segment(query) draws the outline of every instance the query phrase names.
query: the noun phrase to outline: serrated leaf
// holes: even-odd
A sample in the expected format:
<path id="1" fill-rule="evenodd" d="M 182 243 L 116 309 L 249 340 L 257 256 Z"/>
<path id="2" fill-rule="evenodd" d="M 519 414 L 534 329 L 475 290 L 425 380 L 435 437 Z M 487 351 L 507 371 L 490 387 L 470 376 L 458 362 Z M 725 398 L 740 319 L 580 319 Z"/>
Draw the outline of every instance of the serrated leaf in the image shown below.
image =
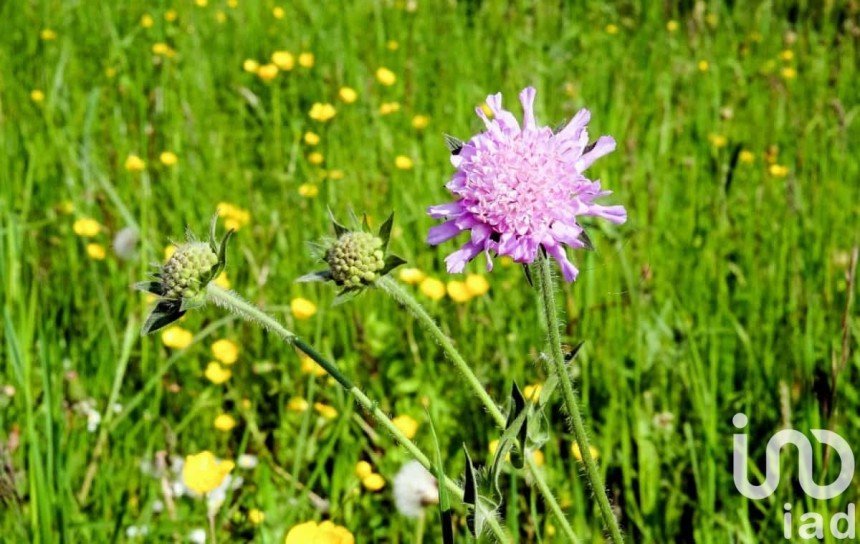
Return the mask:
<path id="1" fill-rule="evenodd" d="M 386 220 L 381 226 L 378 232 L 378 237 L 383 241 L 382 251 L 385 252 L 387 251 L 392 229 L 394 217 L 394 212 L 392 212 Z"/>
<path id="2" fill-rule="evenodd" d="M 190 298 L 182 298 L 180 303 L 179 310 L 183 313 L 205 306 L 205 297 L 192 297 Z"/>
<path id="3" fill-rule="evenodd" d="M 478 496 L 477 481 L 473 464 L 467 448 L 465 444 L 462 445 L 466 460 L 463 503 L 468 507 L 469 511 L 467 514 L 467 526 L 472 535 L 476 538 L 480 533 L 480 525 L 482 520 L 479 519 L 477 506 L 478 502 Z"/>
<path id="4" fill-rule="evenodd" d="M 336 237 L 340 238 L 339 237 L 346 233 L 350 232 L 349 229 L 339 223 L 335 218 L 333 213 L 330 208 L 328 211 L 330 220 L 335 231 Z"/>
<path id="5" fill-rule="evenodd" d="M 394 254 L 390 254 L 385 257 L 384 266 L 379 273 L 380 276 L 384 276 L 396 268 L 406 263 L 406 260 Z"/>
<path id="6" fill-rule="evenodd" d="M 134 289 L 145 292 L 153 294 L 159 296 L 163 296 L 163 287 L 161 281 L 145 281 L 141 282 L 134 283 Z"/>
<path id="7" fill-rule="evenodd" d="M 179 302 L 172 300 L 163 300 L 158 302 L 150 313 L 142 327 L 141 331 L 141 335 L 146 335 L 154 333 L 181 318 L 185 312 L 181 311 Z"/>
<path id="8" fill-rule="evenodd" d="M 459 155 L 459 154 L 464 146 L 464 142 L 458 138 L 448 134 L 444 134 L 444 139 L 447 147 L 452 155 Z"/>
<path id="9" fill-rule="evenodd" d="M 300 277 L 295 280 L 296 283 L 303 283 L 322 282 L 331 281 L 332 279 L 331 271 L 327 269 L 306 274 Z"/>
<path id="10" fill-rule="evenodd" d="M 216 239 L 216 233 L 218 216 L 217 212 L 213 216 L 210 221 L 209 234 L 209 245 L 212 252 L 217 254 L 218 250 Z"/>
<path id="11" fill-rule="evenodd" d="M 334 299 L 331 306 L 337 306 L 345 303 L 350 301 L 354 299 L 363 292 L 364 288 L 356 288 L 352 289 L 345 289 L 339 292 Z"/>
<path id="12" fill-rule="evenodd" d="M 442 459 L 441 450 L 433 419 L 428 410 L 425 410 L 429 424 L 435 452 L 433 467 L 437 483 L 439 494 L 439 499 L 438 508 L 439 510 L 443 544 L 454 544 L 453 521 L 453 510 L 451 506 L 447 488 L 445 484 L 445 480 L 444 465 Z"/>

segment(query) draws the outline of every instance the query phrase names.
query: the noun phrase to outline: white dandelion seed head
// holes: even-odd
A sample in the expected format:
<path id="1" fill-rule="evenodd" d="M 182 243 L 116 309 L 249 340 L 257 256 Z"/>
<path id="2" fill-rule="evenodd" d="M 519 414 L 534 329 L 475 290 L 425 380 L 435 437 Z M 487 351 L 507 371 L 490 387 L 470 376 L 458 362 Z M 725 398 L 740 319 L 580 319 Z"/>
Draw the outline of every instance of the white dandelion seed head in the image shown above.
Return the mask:
<path id="1" fill-rule="evenodd" d="M 249 470 L 255 468 L 258 464 L 259 461 L 257 456 L 249 454 L 241 454 L 237 459 L 237 466 L 243 469 L 247 469 Z"/>
<path id="2" fill-rule="evenodd" d="M 439 503 L 439 492 L 436 478 L 418 462 L 413 460 L 405 463 L 395 477 L 393 483 L 394 498 L 397 510 L 406 517 L 417 518 L 421 516 L 426 506 Z"/>
<path id="3" fill-rule="evenodd" d="M 197 544 L 206 544 L 206 530 L 202 528 L 196 528 L 191 531 L 188 535 L 188 539 L 190 543 Z"/>

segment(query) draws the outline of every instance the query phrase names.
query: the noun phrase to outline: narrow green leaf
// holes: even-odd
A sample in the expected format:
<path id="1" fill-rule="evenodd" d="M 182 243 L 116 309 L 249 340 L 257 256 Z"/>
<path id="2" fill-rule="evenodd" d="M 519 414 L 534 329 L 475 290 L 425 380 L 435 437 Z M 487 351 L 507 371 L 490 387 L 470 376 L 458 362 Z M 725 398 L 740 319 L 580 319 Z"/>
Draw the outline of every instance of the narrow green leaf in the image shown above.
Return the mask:
<path id="1" fill-rule="evenodd" d="M 394 215 L 393 211 L 386 220 L 381 226 L 378 232 L 378 236 L 383 242 L 383 246 L 382 248 L 383 252 L 387 251 L 393 225 Z"/>
<path id="2" fill-rule="evenodd" d="M 447 487 L 445 485 L 445 474 L 440 445 L 433 420 L 429 410 L 425 410 L 430 428 L 435 452 L 433 467 L 433 471 L 437 480 L 439 495 L 439 499 L 438 510 L 439 510 L 443 544 L 454 544 L 453 521 L 453 511 L 451 505 Z"/>
<path id="3" fill-rule="evenodd" d="M 323 282 L 332 280 L 331 271 L 327 269 L 306 274 L 296 279 L 295 282 L 298 283 Z"/>
<path id="4" fill-rule="evenodd" d="M 384 276 L 390 272 L 394 269 L 406 263 L 406 260 L 394 254 L 390 254 L 385 257 L 384 266 L 380 272 L 380 276 Z"/>
<path id="5" fill-rule="evenodd" d="M 472 535 L 476 538 L 480 532 L 480 525 L 481 521 L 478 515 L 478 491 L 476 475 L 472 460 L 469 454 L 468 449 L 464 442 L 463 447 L 466 462 L 465 471 L 464 491 L 463 502 L 469 509 L 467 515 L 467 526 Z"/>
<path id="6" fill-rule="evenodd" d="M 344 234 L 348 233 L 349 229 L 339 223 L 335 218 L 333 213 L 330 208 L 328 211 L 331 222 L 335 231 L 335 233 L 338 238 Z"/>
<path id="7" fill-rule="evenodd" d="M 141 282 L 134 283 L 134 289 L 141 291 L 150 293 L 159 296 L 163 296 L 163 287 L 161 281 L 145 281 Z"/>

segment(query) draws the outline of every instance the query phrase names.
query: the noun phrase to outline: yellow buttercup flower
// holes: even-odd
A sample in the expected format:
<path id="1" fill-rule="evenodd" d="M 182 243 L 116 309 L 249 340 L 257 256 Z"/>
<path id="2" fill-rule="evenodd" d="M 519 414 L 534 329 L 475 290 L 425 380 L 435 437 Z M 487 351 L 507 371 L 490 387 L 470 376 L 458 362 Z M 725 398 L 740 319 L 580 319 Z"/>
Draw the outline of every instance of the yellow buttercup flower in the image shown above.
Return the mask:
<path id="1" fill-rule="evenodd" d="M 220 202 L 216 207 L 216 212 L 218 216 L 224 219 L 225 228 L 239 231 L 238 230 L 250 222 L 250 212 L 232 204 L 225 202 Z"/>
<path id="2" fill-rule="evenodd" d="M 277 51 L 272 54 L 271 59 L 272 63 L 276 65 L 280 69 L 286 71 L 291 71 L 294 67 L 295 61 L 294 57 L 292 53 L 288 51 Z"/>
<path id="3" fill-rule="evenodd" d="M 777 164 L 771 164 L 768 171 L 771 175 L 775 177 L 782 178 L 787 176 L 789 172 L 789 168 L 783 165 Z"/>
<path id="4" fill-rule="evenodd" d="M 344 527 L 337 525 L 330 521 L 325 521 L 318 524 L 313 521 L 309 521 L 292 527 L 285 538 L 284 544 L 355 544 L 355 539 L 351 532 Z"/>
<path id="5" fill-rule="evenodd" d="M 336 418 L 338 414 L 337 410 L 333 407 L 317 401 L 314 405 L 314 409 L 323 417 L 327 419 L 332 419 Z"/>
<path id="6" fill-rule="evenodd" d="M 298 191 L 299 195 L 306 198 L 312 198 L 316 197 L 319 193 L 319 189 L 317 185 L 313 183 L 305 183 L 300 185 Z"/>
<path id="7" fill-rule="evenodd" d="M 288 401 L 287 408 L 288 410 L 296 412 L 304 412 L 309 408 L 309 404 L 307 400 L 301 397 L 293 397 Z"/>
<path id="8" fill-rule="evenodd" d="M 429 298 L 435 301 L 442 299 L 446 293 L 446 288 L 443 282 L 435 278 L 429 278 L 429 277 L 422 280 L 419 285 L 419 288 L 422 293 Z"/>
<path id="9" fill-rule="evenodd" d="M 362 485 L 368 490 L 374 492 L 381 490 L 385 485 L 385 480 L 380 474 L 376 473 L 371 473 L 362 479 Z"/>
<path id="10" fill-rule="evenodd" d="M 388 115 L 400 111 L 401 107 L 399 102 L 393 101 L 395 102 L 385 102 L 380 105 L 379 112 L 382 115 Z"/>
<path id="11" fill-rule="evenodd" d="M 675 20 L 671 20 L 666 23 L 666 28 L 668 32 L 673 33 L 678 30 L 679 26 L 679 23 Z"/>
<path id="12" fill-rule="evenodd" d="M 257 76 L 262 80 L 266 82 L 271 81 L 276 78 L 279 70 L 278 66 L 272 63 L 259 66 L 257 72 Z"/>
<path id="13" fill-rule="evenodd" d="M 309 117 L 314 120 L 321 122 L 326 122 L 332 119 L 336 114 L 336 110 L 332 104 L 328 103 L 320 103 L 318 102 L 313 104 L 309 112 Z"/>
<path id="14" fill-rule="evenodd" d="M 399 43 L 395 40 L 388 40 L 386 43 L 386 48 L 390 51 L 396 51 L 399 47 Z"/>
<path id="15" fill-rule="evenodd" d="M 218 461 L 210 451 L 204 451 L 198 454 L 186 456 L 182 471 L 182 477 L 184 485 L 195 493 L 202 495 L 210 492 L 219 487 L 225 478 L 234 468 L 234 463 L 230 461 Z"/>
<path id="16" fill-rule="evenodd" d="M 171 256 L 176 252 L 177 246 L 174 244 L 169 244 L 164 248 L 163 252 L 164 256 L 164 260 L 165 262 L 169 260 Z"/>
<path id="17" fill-rule="evenodd" d="M 408 415 L 401 415 L 392 419 L 393 425 L 405 435 L 409 440 L 413 439 L 416 435 L 419 427 L 419 423 L 415 419 Z"/>
<path id="18" fill-rule="evenodd" d="M 533 450 L 531 453 L 534 464 L 538 467 L 542 467 L 545 463 L 545 457 L 542 451 L 538 450 Z"/>
<path id="19" fill-rule="evenodd" d="M 175 22 L 178 17 L 178 15 L 176 11 L 172 9 L 168 9 L 164 14 L 164 19 L 169 22 Z"/>
<path id="20" fill-rule="evenodd" d="M 259 62 L 253 59 L 247 59 L 243 61 L 243 70 L 247 72 L 256 74 L 258 71 L 260 66 Z"/>
<path id="21" fill-rule="evenodd" d="M 399 276 L 400 280 L 407 284 L 414 285 L 418 284 L 426 278 L 426 274 L 418 268 L 402 268 L 399 272 Z"/>
<path id="22" fill-rule="evenodd" d="M 224 289 L 231 289 L 231 284 L 227 275 L 223 270 L 213 281 L 214 284 Z"/>
<path id="23" fill-rule="evenodd" d="M 265 519 L 265 514 L 260 510 L 256 508 L 251 508 L 248 512 L 247 516 L 249 522 L 253 525 L 258 525 L 262 523 Z"/>
<path id="24" fill-rule="evenodd" d="M 97 235 L 101 232 L 102 228 L 101 224 L 93 218 L 84 217 L 76 220 L 73 224 L 73 232 L 77 235 L 83 237 L 93 237 Z"/>
<path id="25" fill-rule="evenodd" d="M 238 0 L 227 0 L 227 6 L 233 9 L 235 9 L 237 6 L 238 8 Z"/>
<path id="26" fill-rule="evenodd" d="M 309 52 L 301 52 L 298 57 L 298 63 L 301 67 L 306 68 L 310 68 L 314 66 L 315 62 L 315 57 L 313 53 Z"/>
<path id="27" fill-rule="evenodd" d="M 576 460 L 582 462 L 583 458 L 578 443 L 573 442 L 571 446 L 571 453 Z M 599 452 L 596 447 L 590 444 L 589 450 L 593 459 L 597 460 L 599 457 Z"/>
<path id="28" fill-rule="evenodd" d="M 785 67 L 780 70 L 780 73 L 783 79 L 790 80 L 796 78 L 797 72 L 795 68 L 791 67 Z"/>
<path id="29" fill-rule="evenodd" d="M 216 360 L 227 365 L 232 365 L 238 360 L 239 352 L 239 348 L 236 343 L 228 339 L 219 339 L 212 344 L 211 351 Z"/>
<path id="30" fill-rule="evenodd" d="M 221 413 L 214 419 L 213 425 L 215 429 L 224 432 L 228 432 L 235 428 L 237 423 L 235 419 L 230 415 L 225 413 Z"/>
<path id="31" fill-rule="evenodd" d="M 305 320 L 314 316 L 317 311 L 317 308 L 315 304 L 309 300 L 298 296 L 291 301 L 290 306 L 292 314 L 296 319 Z"/>
<path id="32" fill-rule="evenodd" d="M 174 55 L 175 53 L 171 47 L 167 44 L 162 42 L 154 43 L 151 49 L 153 54 L 163 56 L 170 57 Z"/>
<path id="33" fill-rule="evenodd" d="M 285 14 L 285 9 L 279 6 L 277 6 L 273 8 L 272 13 L 274 18 L 279 20 L 284 18 Z"/>
<path id="34" fill-rule="evenodd" d="M 86 249 L 87 255 L 94 260 L 104 260 L 106 256 L 106 251 L 104 246 L 100 244 L 96 243 L 87 244 Z"/>
<path id="35" fill-rule="evenodd" d="M 537 402 L 540 398 L 541 393 L 543 385 L 541 384 L 531 384 L 525 386 L 522 391 L 525 399 L 533 402 Z"/>
<path id="36" fill-rule="evenodd" d="M 195 0 L 195 4 L 199 7 L 206 7 L 208 4 L 208 0 Z"/>
<path id="37" fill-rule="evenodd" d="M 178 158 L 176 154 L 170 151 L 164 151 L 159 155 L 160 162 L 164 165 L 169 167 L 177 164 Z"/>
<path id="38" fill-rule="evenodd" d="M 618 33 L 619 32 L 619 28 L 617 25 L 613 24 L 608 24 L 605 26 L 605 30 L 607 34 L 614 35 Z"/>
<path id="39" fill-rule="evenodd" d="M 716 148 L 722 148 L 726 146 L 728 142 L 727 138 L 725 136 L 718 134 L 710 134 L 709 139 L 710 143 Z"/>
<path id="40" fill-rule="evenodd" d="M 338 180 L 343 179 L 345 174 L 342 170 L 335 169 L 328 171 L 328 178 L 332 180 Z"/>
<path id="41" fill-rule="evenodd" d="M 140 172 L 144 170 L 146 165 L 144 161 L 137 155 L 131 154 L 126 159 L 124 165 L 125 169 L 130 172 Z"/>
<path id="42" fill-rule="evenodd" d="M 324 161 L 324 156 L 322 153 L 317 151 L 318 152 L 313 152 L 308 155 L 308 161 L 313 165 L 321 165 Z"/>
<path id="43" fill-rule="evenodd" d="M 215 14 L 215 18 L 217 23 L 221 24 L 225 23 L 227 19 L 227 17 L 226 13 L 220 10 L 218 10 Z"/>
<path id="44" fill-rule="evenodd" d="M 706 60 L 700 60 L 697 65 L 699 71 L 704 73 L 708 71 L 709 69 L 709 62 Z"/>
<path id="45" fill-rule="evenodd" d="M 340 100 L 347 104 L 353 103 L 358 99 L 358 95 L 356 90 L 350 87 L 344 86 L 339 91 L 338 95 Z"/>
<path id="46" fill-rule="evenodd" d="M 53 30 L 49 28 L 46 28 L 40 31 L 40 36 L 43 41 L 54 41 L 57 37 L 57 33 Z"/>
<path id="47" fill-rule="evenodd" d="M 300 362 L 300 368 L 302 373 L 311 375 L 317 377 L 325 376 L 328 372 L 326 370 L 310 357 L 305 354 L 299 354 Z"/>
<path id="48" fill-rule="evenodd" d="M 739 154 L 739 160 L 740 162 L 749 164 L 754 162 L 755 158 L 754 153 L 748 150 L 742 150 Z"/>
<path id="49" fill-rule="evenodd" d="M 189 331 L 179 326 L 174 325 L 168 327 L 162 332 L 161 337 L 162 342 L 166 347 L 174 349 L 183 349 L 189 346 L 193 340 L 193 334 Z"/>
<path id="50" fill-rule="evenodd" d="M 465 281 L 466 288 L 473 297 L 481 296 L 489 292 L 490 286 L 487 280 L 483 275 L 477 274 L 467 274 Z"/>
<path id="51" fill-rule="evenodd" d="M 780 59 L 786 62 L 789 62 L 793 60 L 795 55 L 793 51 L 791 50 L 784 50 L 779 54 Z"/>
<path id="52" fill-rule="evenodd" d="M 429 116 L 419 114 L 414 116 L 411 122 L 411 126 L 417 130 L 422 130 L 426 128 L 429 124 Z"/>
<path id="53" fill-rule="evenodd" d="M 460 303 L 464 303 L 468 301 L 472 298 L 470 293 L 464 282 L 457 280 L 452 280 L 448 282 L 446 289 L 448 294 L 453 301 Z"/>
<path id="54" fill-rule="evenodd" d="M 390 86 L 395 84 L 397 78 L 395 74 L 389 69 L 384 67 L 379 67 L 376 72 L 376 78 L 379 83 L 385 86 Z"/>
<path id="55" fill-rule="evenodd" d="M 359 479 L 363 479 L 373 473 L 373 469 L 371 464 L 364 460 L 362 460 L 357 462 L 355 469 L 355 473 Z"/>
<path id="56" fill-rule="evenodd" d="M 306 144 L 311 146 L 315 146 L 319 144 L 321 140 L 319 135 L 313 132 L 308 131 L 304 134 L 303 139 Z"/>
<path id="57" fill-rule="evenodd" d="M 45 97 L 44 92 L 38 89 L 35 89 L 30 92 L 30 97 L 32 101 L 36 103 L 40 103 L 44 101 Z"/>
<path id="58" fill-rule="evenodd" d="M 402 155 L 398 155 L 395 159 L 395 165 L 397 169 L 403 170 L 407 170 L 412 169 L 414 164 L 412 159 L 410 157 Z"/>
<path id="59" fill-rule="evenodd" d="M 232 371 L 215 361 L 212 361 L 208 363 L 203 375 L 212 383 L 216 385 L 220 385 L 228 381 L 232 375 Z"/>
<path id="60" fill-rule="evenodd" d="M 499 443 L 499 439 L 494 439 L 489 442 L 488 446 L 488 450 L 490 455 L 493 456 L 495 455 L 498 448 Z"/>

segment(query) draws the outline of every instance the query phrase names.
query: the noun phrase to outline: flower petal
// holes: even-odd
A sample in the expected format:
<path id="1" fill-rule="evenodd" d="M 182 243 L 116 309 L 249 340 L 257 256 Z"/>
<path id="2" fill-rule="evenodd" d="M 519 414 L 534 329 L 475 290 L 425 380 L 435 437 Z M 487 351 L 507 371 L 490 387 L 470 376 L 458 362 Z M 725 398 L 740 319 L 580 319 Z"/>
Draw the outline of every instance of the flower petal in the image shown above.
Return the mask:
<path id="1" fill-rule="evenodd" d="M 589 150 L 583 154 L 576 164 L 577 169 L 581 172 L 584 171 L 599 158 L 611 152 L 615 149 L 616 145 L 614 138 L 607 136 L 601 136 Z"/>
<path id="2" fill-rule="evenodd" d="M 534 87 L 528 87 L 521 91 L 519 96 L 523 109 L 523 123 L 524 129 L 535 129 L 534 102 L 536 91 Z"/>
<path id="3" fill-rule="evenodd" d="M 460 249 L 449 255 L 445 260 L 447 267 L 447 271 L 450 273 L 458 273 L 462 272 L 466 264 L 473 259 L 476 255 L 482 251 L 483 247 L 470 241 L 463 245 Z"/>
<path id="4" fill-rule="evenodd" d="M 459 201 L 449 203 L 431 206 L 427 208 L 427 212 L 431 217 L 439 219 L 440 218 L 457 217 L 461 215 L 464 211 Z"/>
<path id="5" fill-rule="evenodd" d="M 549 255 L 553 257 L 557 261 L 561 268 L 564 279 L 569 283 L 575 281 L 579 272 L 577 268 L 570 262 L 562 245 L 552 241 L 548 243 L 546 241 L 543 245 Z"/>
<path id="6" fill-rule="evenodd" d="M 600 217 L 617 224 L 622 224 L 626 222 L 627 218 L 627 213 L 625 208 L 620 205 L 608 206 L 593 204 L 588 207 L 586 215 Z"/>
<path id="7" fill-rule="evenodd" d="M 431 245 L 438 245 L 456 236 L 464 230 L 456 225 L 456 220 L 449 220 L 449 221 L 433 227 L 428 231 L 427 243 Z"/>

